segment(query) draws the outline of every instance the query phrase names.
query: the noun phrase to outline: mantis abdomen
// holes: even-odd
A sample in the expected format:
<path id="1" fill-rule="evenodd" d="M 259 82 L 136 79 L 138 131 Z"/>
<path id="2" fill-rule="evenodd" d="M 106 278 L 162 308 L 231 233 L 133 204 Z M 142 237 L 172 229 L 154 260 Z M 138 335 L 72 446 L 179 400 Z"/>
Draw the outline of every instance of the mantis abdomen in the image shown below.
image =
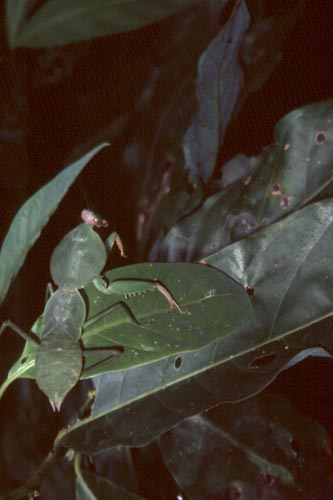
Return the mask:
<path id="1" fill-rule="evenodd" d="M 42 340 L 37 354 L 36 365 L 36 380 L 39 387 L 48 397 L 53 408 L 58 410 L 65 396 L 78 381 L 82 370 L 83 358 L 81 347 L 79 342 L 85 317 L 85 304 L 78 290 L 64 289 L 58 289 L 47 302 L 43 318 Z"/>

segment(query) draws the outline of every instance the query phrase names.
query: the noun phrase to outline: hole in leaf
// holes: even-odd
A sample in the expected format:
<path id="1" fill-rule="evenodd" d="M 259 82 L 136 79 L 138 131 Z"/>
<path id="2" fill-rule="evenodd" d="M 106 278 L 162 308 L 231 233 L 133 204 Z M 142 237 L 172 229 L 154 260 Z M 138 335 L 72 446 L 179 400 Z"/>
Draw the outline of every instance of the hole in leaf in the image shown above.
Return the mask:
<path id="1" fill-rule="evenodd" d="M 252 297 L 255 293 L 255 288 L 251 286 L 245 286 L 245 289 L 249 296 Z"/>
<path id="2" fill-rule="evenodd" d="M 250 367 L 255 368 L 259 368 L 261 367 L 269 364 L 277 358 L 277 354 L 275 353 L 270 354 L 264 355 L 255 359 L 250 363 Z"/>
<path id="3" fill-rule="evenodd" d="M 317 145 L 321 145 L 327 142 L 327 135 L 325 131 L 320 131 L 322 132 L 318 132 L 315 137 L 315 141 Z"/>
<path id="4" fill-rule="evenodd" d="M 272 186 L 269 193 L 272 196 L 278 196 L 282 195 L 282 193 L 281 184 L 278 182 L 274 182 Z"/>
<path id="5" fill-rule="evenodd" d="M 286 195 L 284 195 L 281 200 L 280 203 L 281 208 L 284 209 L 288 208 L 291 202 L 290 198 Z"/>
<path id="6" fill-rule="evenodd" d="M 175 360 L 174 365 L 176 369 L 179 369 L 182 363 L 182 357 L 178 356 Z"/>
<path id="7" fill-rule="evenodd" d="M 26 356 L 22 358 L 21 363 L 22 365 L 26 363 L 28 361 L 29 357 L 30 356 Z"/>

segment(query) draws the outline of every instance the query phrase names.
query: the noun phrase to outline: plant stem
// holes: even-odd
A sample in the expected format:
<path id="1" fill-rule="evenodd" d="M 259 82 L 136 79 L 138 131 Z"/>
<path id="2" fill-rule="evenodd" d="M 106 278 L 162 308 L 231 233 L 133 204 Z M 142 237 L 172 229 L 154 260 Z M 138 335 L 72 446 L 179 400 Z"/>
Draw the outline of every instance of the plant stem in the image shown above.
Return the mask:
<path id="1" fill-rule="evenodd" d="M 1 498 L 1 499 L 5 500 L 10 499 L 15 500 L 31 495 L 35 492 L 39 490 L 40 486 L 50 470 L 59 458 L 61 458 L 67 451 L 67 449 L 61 446 L 61 443 L 53 445 L 55 446 L 48 454 L 30 479 L 22 486 L 10 492 Z"/>

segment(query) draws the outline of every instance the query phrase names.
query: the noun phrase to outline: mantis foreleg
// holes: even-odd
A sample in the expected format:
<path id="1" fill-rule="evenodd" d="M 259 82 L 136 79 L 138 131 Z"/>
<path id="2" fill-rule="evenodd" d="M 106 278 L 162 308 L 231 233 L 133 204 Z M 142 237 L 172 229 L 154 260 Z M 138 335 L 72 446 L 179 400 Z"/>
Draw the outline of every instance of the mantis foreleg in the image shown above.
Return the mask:
<path id="1" fill-rule="evenodd" d="M 125 258 L 128 257 L 125 255 L 124 248 L 122 241 L 120 237 L 117 232 L 113 232 L 107 239 L 105 242 L 105 247 L 106 245 L 107 250 L 111 251 L 115 243 L 122 257 Z"/>
<path id="2" fill-rule="evenodd" d="M 120 294 L 125 295 L 126 298 L 131 295 L 157 290 L 168 302 L 170 311 L 175 306 L 181 314 L 185 314 L 188 312 L 182 309 L 181 307 L 172 296 L 168 289 L 163 284 L 156 280 L 128 280 L 124 279 L 116 280 L 108 284 L 105 281 L 101 276 L 93 280 L 94 285 L 97 289 L 99 291 L 105 294 Z"/>

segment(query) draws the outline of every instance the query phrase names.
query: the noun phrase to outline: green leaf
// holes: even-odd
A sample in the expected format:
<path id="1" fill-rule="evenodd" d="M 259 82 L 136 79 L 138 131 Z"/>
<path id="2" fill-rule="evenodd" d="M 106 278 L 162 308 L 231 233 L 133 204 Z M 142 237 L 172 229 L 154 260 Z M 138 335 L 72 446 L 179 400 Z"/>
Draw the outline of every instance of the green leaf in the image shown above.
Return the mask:
<path id="1" fill-rule="evenodd" d="M 184 140 L 184 153 L 186 166 L 196 175 L 201 175 L 205 181 L 209 180 L 214 170 L 218 152 L 227 126 L 231 118 L 237 98 L 243 83 L 243 72 L 239 63 L 239 53 L 245 32 L 248 28 L 250 17 L 244 0 L 236 3 L 233 11 L 228 21 L 200 58 L 198 70 L 197 95 L 199 106 L 198 115 L 187 131 Z"/>
<path id="2" fill-rule="evenodd" d="M 97 0 L 93 2 L 89 0 L 48 0 L 31 18 L 26 20 L 11 44 L 15 47 L 47 47 L 66 44 L 108 35 L 114 33 L 125 32 L 139 28 L 173 15 L 184 8 L 196 2 L 198 0 L 156 0 L 152 2 L 148 0 Z"/>
<path id="3" fill-rule="evenodd" d="M 333 200 L 326 200 L 311 205 L 249 237 L 228 247 L 206 259 L 207 263 L 222 270 L 245 286 L 253 288 L 253 304 L 256 317 L 261 320 L 262 328 L 260 335 L 264 335 L 263 341 L 268 342 L 328 317 L 332 315 L 333 289 L 333 263 L 330 250 L 333 243 Z"/>
<path id="4" fill-rule="evenodd" d="M 309 325 L 332 316 L 333 288 L 333 268 L 330 250 L 333 244 L 333 200 L 327 200 L 307 207 L 245 240 L 230 246 L 208 259 L 209 263 L 230 274 L 234 279 L 254 288 L 252 299 L 254 312 L 237 331 L 212 342 L 210 331 L 214 323 L 213 310 L 202 311 L 202 319 L 194 322 L 200 326 L 206 323 L 207 344 L 192 351 L 180 350 L 171 356 L 108 374 L 97 383 L 97 396 L 94 416 L 73 428 L 63 440 L 66 445 L 88 453 L 116 445 L 141 446 L 149 442 L 188 416 L 193 415 L 224 401 L 236 401 L 257 393 L 267 386 L 296 354 L 306 348 L 321 344 L 321 337 L 315 334 L 315 330 L 303 330 Z M 331 329 L 328 328 L 323 347 L 332 350 Z M 122 355 L 114 364 L 114 369 L 122 364 Z M 119 341 L 124 330 L 119 328 Z"/>
<path id="5" fill-rule="evenodd" d="M 204 416 L 198 416 L 185 420 L 174 429 L 159 438 L 159 445 L 165 462 L 179 486 L 190 500 L 200 500 L 204 498 L 223 498 L 231 492 L 233 484 L 239 484 L 239 493 L 244 498 L 258 498 L 257 494 L 263 487 L 263 477 L 270 477 L 268 491 L 277 498 L 292 498 L 297 488 L 302 488 L 307 485 L 314 487 L 322 478 L 321 472 L 314 466 L 316 462 L 322 463 L 325 452 L 331 445 L 329 436 L 319 425 L 298 415 L 295 410 L 287 401 L 269 394 L 235 404 L 221 405 Z M 301 471 L 313 469 L 310 483 L 308 474 Z M 328 464 L 330 460 L 328 452 L 326 458 Z"/>
<path id="6" fill-rule="evenodd" d="M 175 264 L 142 264 L 120 267 L 105 274 L 109 282 L 120 279 L 140 279 L 157 280 L 169 290 L 176 301 L 187 313 L 182 315 L 175 309 L 169 312 L 169 305 L 164 296 L 157 291 L 152 291 L 128 297 L 126 304 L 140 324 L 134 323 L 130 316 L 122 308 L 111 313 L 84 329 L 83 339 L 85 348 L 124 346 L 125 350 L 121 356 L 109 365 L 101 366 L 88 373 L 89 377 L 108 371 L 138 366 L 158 360 L 165 362 L 167 358 L 183 351 L 194 351 L 230 334 L 238 328 L 251 311 L 251 303 L 247 295 L 240 286 L 224 274 L 202 265 L 177 263 Z M 91 285 L 85 288 L 89 300 L 89 320 L 124 299 L 123 295 L 105 295 L 96 291 L 95 287 Z"/>
<path id="7" fill-rule="evenodd" d="M 96 147 L 80 159 L 59 173 L 54 179 L 44 186 L 25 202 L 16 215 L 3 242 L 0 253 L 0 305 L 4 299 L 12 281 L 23 264 L 28 252 L 40 235 L 42 228 L 44 227 L 73 182 L 89 161 L 99 150 L 108 144 L 104 143 Z"/>
<path id="8" fill-rule="evenodd" d="M 141 264 L 119 268 L 105 274 L 109 282 L 118 279 L 140 279 L 157 280 L 167 288 L 174 298 L 184 309 L 188 309 L 187 314 L 181 314 L 177 311 L 169 311 L 169 304 L 165 297 L 157 291 L 151 291 L 127 298 L 126 305 L 140 324 L 136 324 L 126 310 L 120 309 L 108 313 L 95 322 L 85 327 L 82 338 L 85 350 L 85 367 L 89 369 L 82 374 L 82 378 L 90 378 L 101 373 L 138 368 L 144 372 L 149 364 L 153 367 L 170 364 L 169 369 L 165 366 L 164 378 L 181 376 L 182 370 L 191 371 L 191 366 L 205 365 L 213 353 L 218 340 L 229 335 L 238 328 L 251 311 L 251 304 L 247 295 L 240 286 L 221 272 L 196 264 Z M 120 301 L 124 301 L 124 295 L 106 295 L 101 293 L 92 284 L 84 288 L 88 301 L 89 320 L 108 310 Z M 36 349 L 27 344 L 20 358 L 11 369 L 2 392 L 18 377 L 35 378 L 34 368 Z M 185 353 L 189 360 L 183 362 L 183 367 L 174 371 L 173 366 L 178 353 Z M 34 327 L 34 332 L 41 336 L 41 320 Z M 112 356 L 120 348 L 125 351 L 115 361 Z M 199 356 L 195 353 L 198 348 L 203 348 L 204 356 Z M 101 360 L 111 357 L 110 362 L 101 364 Z M 154 382 L 157 386 L 161 383 L 159 375 Z M 101 348 L 105 348 L 105 353 L 100 354 Z"/>
<path id="9" fill-rule="evenodd" d="M 172 228 L 163 241 L 157 259 L 194 261 L 210 254 L 234 241 L 238 240 L 300 208 L 320 194 L 333 181 L 333 130 L 331 124 L 331 118 L 333 111 L 333 100 L 313 104 L 294 110 L 281 119 L 276 126 L 272 145 L 264 149 L 258 157 L 246 159 L 242 154 L 236 157 L 223 168 L 220 185 L 222 189 L 208 198 L 197 211 Z"/>
<path id="10" fill-rule="evenodd" d="M 12 0 L 6 0 L 6 24 L 8 43 L 11 48 L 13 48 L 15 44 L 15 40 L 27 10 L 29 2 L 29 0 L 15 0 L 15 2 Z"/>
<path id="11" fill-rule="evenodd" d="M 2 384 L 0 388 L 0 400 L 6 390 L 12 382 L 19 378 L 28 378 L 35 379 L 35 365 L 37 350 L 33 344 L 29 342 L 26 342 L 23 350 L 19 359 L 14 363 L 9 371 L 5 380 Z M 42 315 L 37 320 L 33 326 L 31 330 L 37 337 L 41 338 L 42 328 Z"/>
<path id="12" fill-rule="evenodd" d="M 73 427 L 69 439 L 71 447 L 79 446 L 86 451 L 106 449 L 115 439 L 120 442 L 145 444 L 170 427 L 170 416 L 173 424 L 184 418 L 183 412 L 201 411 L 207 407 L 207 399 L 217 402 L 219 397 L 204 385 L 200 388 L 200 382 L 193 381 L 200 389 L 190 401 L 183 396 L 173 404 L 165 403 L 167 408 L 181 407 L 169 415 L 162 401 L 165 395 L 175 393 L 179 384 L 187 391 L 189 380 L 210 371 L 212 367 L 219 364 L 224 355 L 219 345 L 222 339 L 231 335 L 246 317 L 251 308 L 248 296 L 237 283 L 207 267 L 193 264 L 145 264 L 118 269 L 107 274 L 108 278 L 134 278 L 138 276 L 150 279 L 158 278 L 168 289 L 183 308 L 189 309 L 187 314 L 168 312 L 168 305 L 164 297 L 157 292 L 149 292 L 144 296 L 128 298 L 128 305 L 142 325 L 137 325 L 122 311 L 114 312 L 86 330 L 83 339 L 86 347 L 114 347 L 120 345 L 124 347 L 124 353 L 108 366 L 100 366 L 92 370 L 92 374 L 110 372 L 98 381 L 94 409 L 94 416 L 84 422 L 83 426 L 75 433 Z M 136 402 L 142 405 L 147 405 L 146 410 L 151 408 L 150 399 L 161 402 L 162 407 L 152 409 L 159 411 L 158 420 L 147 418 L 142 426 L 143 412 L 128 413 L 128 406 Z M 102 439 L 96 437 L 102 428 L 112 425 L 117 413 L 123 415 L 124 426 L 117 428 L 116 438 L 111 431 L 103 433 Z M 137 434 L 125 420 L 135 414 L 137 418 L 137 425 L 142 428 Z M 99 295 L 95 295 L 95 299 L 89 301 L 92 308 L 101 307 Z"/>

